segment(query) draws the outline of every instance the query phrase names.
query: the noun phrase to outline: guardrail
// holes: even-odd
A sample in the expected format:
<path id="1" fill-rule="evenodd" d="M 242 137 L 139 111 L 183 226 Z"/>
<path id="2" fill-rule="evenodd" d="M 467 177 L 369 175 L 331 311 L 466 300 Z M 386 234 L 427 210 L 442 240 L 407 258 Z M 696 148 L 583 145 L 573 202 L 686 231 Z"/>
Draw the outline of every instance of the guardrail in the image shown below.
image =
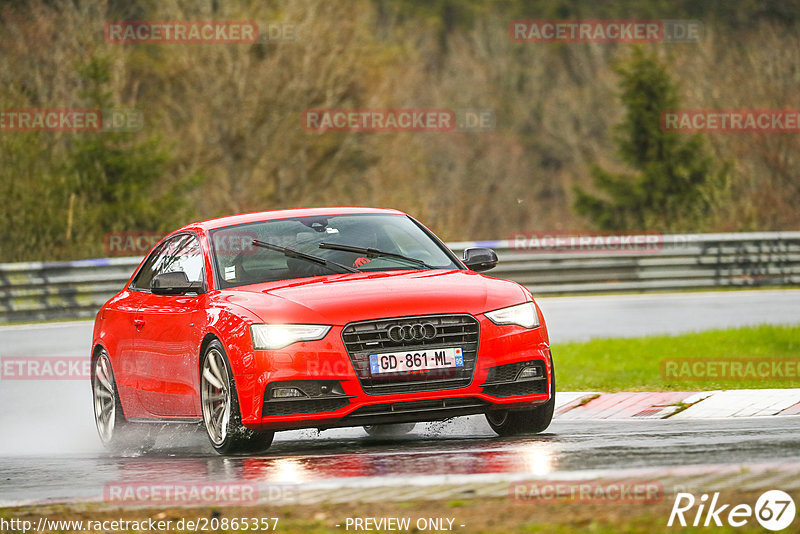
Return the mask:
<path id="1" fill-rule="evenodd" d="M 601 236 L 597 242 L 572 240 L 565 236 L 533 239 L 526 237 L 514 240 L 449 243 L 450 247 L 459 255 L 468 247 L 489 247 L 495 249 L 501 262 L 488 275 L 514 280 L 526 286 L 536 295 L 605 292 L 800 285 L 800 232 L 762 233 L 669 235 L 650 235 L 618 237 Z M 63 262 L 33 262 L 0 264 L 0 323 L 59 318 L 76 318 L 93 317 L 99 307 L 122 288 L 141 259 L 137 256 Z"/>

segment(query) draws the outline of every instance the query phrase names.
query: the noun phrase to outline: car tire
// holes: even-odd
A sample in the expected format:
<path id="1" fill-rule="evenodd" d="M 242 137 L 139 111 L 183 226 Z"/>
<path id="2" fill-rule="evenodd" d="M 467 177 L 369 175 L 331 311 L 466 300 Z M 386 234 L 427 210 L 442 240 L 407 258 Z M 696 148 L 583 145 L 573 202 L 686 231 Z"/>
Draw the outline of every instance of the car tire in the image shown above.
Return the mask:
<path id="1" fill-rule="evenodd" d="M 540 433 L 548 428 L 553 418 L 555 403 L 555 372 L 551 355 L 551 384 L 550 389 L 551 397 L 546 403 L 530 409 L 520 410 L 499 410 L 486 413 L 486 419 L 493 431 L 502 436 L 511 436 Z"/>
<path id="2" fill-rule="evenodd" d="M 210 442 L 215 451 L 223 455 L 260 452 L 269 448 L 274 437 L 274 432 L 252 430 L 242 425 L 237 392 L 233 375 L 222 344 L 217 340 L 212 340 L 204 351 L 201 364 L 200 388 L 203 423 Z"/>
<path id="3" fill-rule="evenodd" d="M 137 451 L 145 452 L 151 449 L 155 443 L 155 439 L 149 427 L 143 424 L 130 423 L 126 420 L 121 403 L 110 358 L 106 350 L 101 348 L 97 353 L 93 361 L 91 376 L 95 420 L 99 437 L 105 448 L 113 452 Z"/>
<path id="4" fill-rule="evenodd" d="M 404 435 L 410 433 L 415 427 L 417 423 L 397 423 L 393 424 L 367 425 L 363 427 L 367 434 L 372 437 L 387 437 Z"/>

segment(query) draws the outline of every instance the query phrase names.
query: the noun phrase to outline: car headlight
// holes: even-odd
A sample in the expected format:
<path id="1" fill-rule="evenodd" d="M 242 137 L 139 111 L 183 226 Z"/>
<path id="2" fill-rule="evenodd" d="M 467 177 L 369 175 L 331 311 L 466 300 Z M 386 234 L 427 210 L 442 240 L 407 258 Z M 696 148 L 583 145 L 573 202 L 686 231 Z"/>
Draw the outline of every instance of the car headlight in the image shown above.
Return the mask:
<path id="1" fill-rule="evenodd" d="M 271 324 L 255 324 L 250 326 L 253 345 L 254 349 L 259 350 L 274 350 L 282 348 L 296 342 L 317 340 L 321 339 L 327 334 L 331 327 L 327 325 Z"/>
<path id="2" fill-rule="evenodd" d="M 498 325 L 510 325 L 508 324 L 518 325 L 527 328 L 535 328 L 540 326 L 538 315 L 535 306 L 532 301 L 521 304 L 485 313 L 485 316 Z"/>

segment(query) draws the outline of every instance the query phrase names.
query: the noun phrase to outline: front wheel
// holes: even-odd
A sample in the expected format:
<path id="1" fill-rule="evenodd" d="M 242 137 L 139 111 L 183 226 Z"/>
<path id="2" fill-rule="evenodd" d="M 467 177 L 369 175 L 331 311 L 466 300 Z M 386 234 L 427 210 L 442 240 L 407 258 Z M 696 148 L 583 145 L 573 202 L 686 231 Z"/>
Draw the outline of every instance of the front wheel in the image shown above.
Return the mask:
<path id="1" fill-rule="evenodd" d="M 547 402 L 539 406 L 529 409 L 513 411 L 509 410 L 499 410 L 486 413 L 486 419 L 492 429 L 500 436 L 511 436 L 540 433 L 548 428 L 553 418 L 555 403 L 555 373 L 551 358 L 551 385 L 550 389 L 551 397 Z"/>
<path id="2" fill-rule="evenodd" d="M 274 432 L 255 431 L 242 426 L 237 393 L 234 379 L 222 345 L 218 340 L 213 340 L 207 348 L 202 359 L 200 386 L 202 413 L 205 429 L 212 446 L 220 454 L 259 452 L 267 449 L 272 443 Z"/>

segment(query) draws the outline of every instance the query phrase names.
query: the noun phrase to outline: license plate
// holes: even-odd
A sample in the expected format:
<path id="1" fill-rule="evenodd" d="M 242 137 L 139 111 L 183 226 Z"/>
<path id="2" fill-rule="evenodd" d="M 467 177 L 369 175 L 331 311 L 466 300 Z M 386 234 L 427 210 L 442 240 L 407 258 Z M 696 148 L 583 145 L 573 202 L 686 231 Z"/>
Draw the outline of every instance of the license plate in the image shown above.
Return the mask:
<path id="1" fill-rule="evenodd" d="M 454 348 L 442 348 L 419 351 L 373 354 L 369 354 L 370 370 L 372 375 L 387 373 L 405 372 L 457 367 L 464 367 L 462 347 Z"/>

